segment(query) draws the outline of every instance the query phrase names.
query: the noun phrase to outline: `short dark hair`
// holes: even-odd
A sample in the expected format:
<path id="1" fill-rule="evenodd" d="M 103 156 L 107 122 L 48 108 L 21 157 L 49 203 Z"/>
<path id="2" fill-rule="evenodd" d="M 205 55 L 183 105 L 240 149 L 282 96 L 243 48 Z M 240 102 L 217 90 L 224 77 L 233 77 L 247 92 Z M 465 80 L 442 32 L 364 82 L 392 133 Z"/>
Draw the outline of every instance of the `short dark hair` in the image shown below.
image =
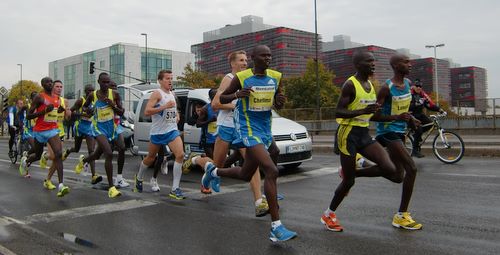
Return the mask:
<path id="1" fill-rule="evenodd" d="M 353 64 L 356 65 L 361 61 L 364 59 L 367 54 L 372 54 L 371 52 L 364 50 L 358 50 L 360 51 L 356 51 L 353 55 Z"/>
<path id="2" fill-rule="evenodd" d="M 99 80 L 103 77 L 101 76 L 109 76 L 109 74 L 105 72 L 101 72 L 98 77 L 98 81 Z"/>
<path id="3" fill-rule="evenodd" d="M 162 80 L 165 74 L 172 74 L 172 71 L 170 70 L 160 70 L 157 77 L 158 80 Z"/>
<path id="4" fill-rule="evenodd" d="M 213 88 L 209 90 L 208 93 L 209 97 L 211 101 L 213 100 L 217 92 L 217 89 L 215 88 Z"/>
<path id="5" fill-rule="evenodd" d="M 41 79 L 41 83 L 42 85 L 48 81 L 49 80 L 53 81 L 51 80 L 53 79 L 49 77 L 45 77 Z"/>

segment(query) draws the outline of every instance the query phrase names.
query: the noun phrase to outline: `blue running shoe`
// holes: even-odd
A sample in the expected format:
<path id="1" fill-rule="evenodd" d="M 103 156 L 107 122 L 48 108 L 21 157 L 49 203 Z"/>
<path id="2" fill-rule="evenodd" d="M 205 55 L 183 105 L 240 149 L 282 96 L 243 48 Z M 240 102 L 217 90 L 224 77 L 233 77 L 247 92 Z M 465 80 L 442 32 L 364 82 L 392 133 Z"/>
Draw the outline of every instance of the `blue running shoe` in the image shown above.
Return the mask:
<path id="1" fill-rule="evenodd" d="M 216 192 L 220 192 L 220 177 L 214 177 L 213 178 L 212 173 L 216 168 L 216 167 L 214 164 L 209 162 L 208 164 L 209 164 L 207 168 L 207 174 L 208 174 L 212 177 L 211 182 L 211 186 L 213 191 Z"/>
<path id="2" fill-rule="evenodd" d="M 277 196 L 277 200 L 283 200 L 285 198 L 284 195 L 278 193 Z"/>
<path id="3" fill-rule="evenodd" d="M 284 225 L 281 225 L 271 230 L 269 239 L 273 242 L 284 241 L 286 241 L 295 238 L 297 235 L 297 233 L 286 229 Z"/>

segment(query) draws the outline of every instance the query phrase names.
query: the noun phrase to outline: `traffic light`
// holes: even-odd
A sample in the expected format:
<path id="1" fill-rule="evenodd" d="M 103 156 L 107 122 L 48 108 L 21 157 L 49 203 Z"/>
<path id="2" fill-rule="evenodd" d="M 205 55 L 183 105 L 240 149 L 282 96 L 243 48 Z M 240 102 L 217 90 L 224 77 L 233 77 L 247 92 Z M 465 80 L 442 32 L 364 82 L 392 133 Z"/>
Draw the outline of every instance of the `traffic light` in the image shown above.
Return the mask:
<path id="1" fill-rule="evenodd" d="M 8 98 L 4 98 L 3 101 L 3 109 L 4 113 L 6 110 L 7 112 L 9 107 L 8 102 Z"/>
<path id="2" fill-rule="evenodd" d="M 94 61 L 90 61 L 89 64 L 89 74 L 93 74 L 95 70 L 95 63 Z"/>

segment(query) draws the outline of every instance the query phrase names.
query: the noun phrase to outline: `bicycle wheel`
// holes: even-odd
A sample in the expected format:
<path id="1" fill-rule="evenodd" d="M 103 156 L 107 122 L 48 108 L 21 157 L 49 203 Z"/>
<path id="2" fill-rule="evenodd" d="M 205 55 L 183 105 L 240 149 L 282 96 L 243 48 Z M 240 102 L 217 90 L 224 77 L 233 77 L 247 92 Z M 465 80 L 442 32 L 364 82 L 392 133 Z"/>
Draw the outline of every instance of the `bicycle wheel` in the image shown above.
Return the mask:
<path id="1" fill-rule="evenodd" d="M 16 143 L 14 144 L 12 148 L 12 152 L 10 154 L 9 152 L 9 157 L 11 161 L 12 164 L 15 164 L 17 162 L 18 152 L 18 145 L 17 140 L 16 138 Z"/>
<path id="2" fill-rule="evenodd" d="M 439 134 L 434 138 L 433 145 L 433 152 L 438 159 L 443 162 L 448 164 L 452 164 L 457 162 L 463 157 L 465 150 L 464 143 L 461 137 L 455 133 L 450 131 L 443 131 L 442 138 Z"/>
<path id="3" fill-rule="evenodd" d="M 404 141 L 404 145 L 409 154 L 411 155 L 413 150 L 413 142 L 414 142 L 413 138 L 409 133 L 407 136 L 406 134 Z"/>

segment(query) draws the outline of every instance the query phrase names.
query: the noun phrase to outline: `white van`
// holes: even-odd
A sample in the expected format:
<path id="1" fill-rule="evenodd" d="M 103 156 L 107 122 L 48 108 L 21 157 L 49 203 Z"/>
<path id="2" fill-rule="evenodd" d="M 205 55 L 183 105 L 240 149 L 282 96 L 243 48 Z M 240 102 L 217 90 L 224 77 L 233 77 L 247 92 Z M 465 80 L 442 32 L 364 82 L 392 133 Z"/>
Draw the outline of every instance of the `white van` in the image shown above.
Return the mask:
<path id="1" fill-rule="evenodd" d="M 312 141 L 305 127 L 295 122 L 280 116 L 273 110 L 272 131 L 273 135 L 280 152 L 277 164 L 289 169 L 298 167 L 303 162 L 312 159 Z M 201 135 L 201 129 L 188 124 L 186 120 L 193 118 L 194 109 L 194 105 L 199 102 L 204 104 L 210 102 L 208 95 L 209 89 L 176 89 L 174 91 L 178 99 L 180 114 L 180 120 L 178 126 L 179 130 L 184 132 L 184 143 L 186 155 L 190 152 L 202 152 L 199 143 Z M 151 123 L 151 118 L 144 115 L 144 110 L 148 100 L 153 91 L 152 86 L 160 87 L 156 84 L 150 84 L 143 87 L 148 89 L 141 92 L 142 96 L 137 102 L 134 119 L 134 138 L 136 149 L 140 155 L 146 155 L 149 141 L 149 135 Z M 136 90 L 142 86 L 129 86 L 127 87 L 120 85 L 119 92 L 127 94 L 125 90 L 132 89 Z M 125 96 L 126 99 L 130 99 Z"/>

